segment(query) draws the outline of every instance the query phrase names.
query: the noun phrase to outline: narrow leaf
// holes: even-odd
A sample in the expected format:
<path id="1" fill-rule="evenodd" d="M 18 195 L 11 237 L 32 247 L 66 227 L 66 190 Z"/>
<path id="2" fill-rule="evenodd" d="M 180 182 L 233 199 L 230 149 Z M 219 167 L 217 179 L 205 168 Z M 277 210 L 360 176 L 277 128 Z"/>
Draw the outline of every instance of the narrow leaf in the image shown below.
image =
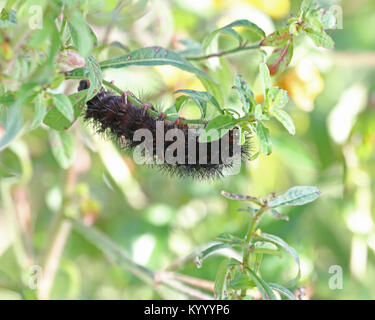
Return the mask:
<path id="1" fill-rule="evenodd" d="M 285 111 L 281 109 L 273 109 L 272 111 L 272 115 L 286 128 L 291 135 L 294 135 L 295 133 L 295 127 L 292 119 L 289 114 Z"/>

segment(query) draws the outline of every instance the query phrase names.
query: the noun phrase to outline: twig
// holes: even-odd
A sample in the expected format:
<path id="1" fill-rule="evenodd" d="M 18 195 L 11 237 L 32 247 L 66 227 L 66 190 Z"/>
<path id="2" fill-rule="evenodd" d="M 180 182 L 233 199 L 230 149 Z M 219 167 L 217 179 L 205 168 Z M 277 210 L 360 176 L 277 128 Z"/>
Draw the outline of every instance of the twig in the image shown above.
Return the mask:
<path id="1" fill-rule="evenodd" d="M 180 118 L 177 116 L 173 116 L 163 115 L 163 117 L 161 117 L 161 113 L 160 113 L 156 110 L 147 107 L 147 111 L 152 117 L 157 118 L 162 118 L 169 121 L 173 122 L 177 119 L 179 119 L 179 123 L 184 124 L 207 124 L 207 121 L 202 119 L 184 119 Z M 114 91 L 120 95 L 124 93 L 124 91 L 119 88 L 111 82 L 104 80 L 102 82 L 106 87 L 110 88 Z M 139 107 L 142 107 L 144 104 L 138 99 L 133 95 L 128 95 L 127 98 L 130 102 Z M 65 79 L 69 80 L 70 79 L 86 79 L 85 77 L 77 76 L 65 75 Z"/>
<path id="2" fill-rule="evenodd" d="M 149 269 L 134 262 L 126 251 L 94 227 L 87 227 L 80 222 L 72 219 L 71 220 L 75 230 L 77 231 L 112 260 L 126 270 L 127 270 L 146 283 L 153 286 L 156 291 L 159 285 L 164 285 L 197 299 L 212 299 L 212 297 L 186 285 L 177 280 L 170 277 L 168 272 L 157 273 Z"/>
<path id="3" fill-rule="evenodd" d="M 46 251 L 42 268 L 42 275 L 39 285 L 38 283 L 37 295 L 38 299 L 45 300 L 50 298 L 50 294 L 55 277 L 64 248 L 71 231 L 71 221 L 64 219 L 64 213 L 66 206 L 70 203 L 72 194 L 75 186 L 76 185 L 77 173 L 73 166 L 68 169 L 66 176 L 66 182 L 64 187 L 63 202 L 62 206 L 56 217 L 50 232 L 51 241 L 49 241 L 50 245 Z"/>
<path id="4" fill-rule="evenodd" d="M 256 49 L 260 48 L 260 44 L 254 44 L 256 45 L 244 46 L 240 46 L 233 49 L 223 51 L 206 55 L 199 56 L 193 57 L 185 57 L 186 60 L 195 61 L 204 60 L 209 59 L 215 57 L 220 57 L 225 55 L 229 55 L 235 53 L 243 51 Z"/>

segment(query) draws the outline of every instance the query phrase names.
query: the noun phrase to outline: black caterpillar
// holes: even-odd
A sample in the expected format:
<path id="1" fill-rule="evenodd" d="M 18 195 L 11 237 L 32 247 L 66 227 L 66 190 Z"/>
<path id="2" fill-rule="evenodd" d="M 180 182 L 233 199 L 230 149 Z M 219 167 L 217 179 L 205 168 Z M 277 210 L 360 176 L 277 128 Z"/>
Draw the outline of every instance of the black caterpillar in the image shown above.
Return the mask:
<path id="1" fill-rule="evenodd" d="M 240 149 L 239 161 L 248 159 L 250 155 L 250 143 L 248 138 L 240 147 L 237 142 L 238 130 L 229 130 L 220 140 L 202 143 L 198 142 L 199 133 L 196 127 L 193 131 L 187 124 L 181 123 L 181 117 L 174 122 L 164 119 L 165 115 L 162 112 L 157 120 L 148 113 L 147 108 L 154 108 L 149 104 L 143 104 L 142 109 L 130 101 L 125 93 L 121 96 L 114 96 L 102 88 L 97 95 L 87 102 L 87 107 L 85 113 L 85 120 L 93 122 L 99 132 L 107 132 L 118 141 L 121 142 L 122 147 L 130 151 L 141 145 L 145 141 L 136 141 L 135 136 L 138 129 L 147 129 L 152 135 L 152 144 L 150 152 L 153 159 L 161 159 L 163 163 L 154 165 L 158 168 L 170 174 L 182 177 L 189 176 L 200 179 L 207 179 L 220 177 L 225 175 L 233 169 L 235 164 L 233 157 L 236 150 Z M 178 129 L 185 138 L 182 146 L 175 143 L 178 139 L 176 138 L 170 141 L 166 139 L 167 132 L 172 129 Z M 171 162 L 165 161 L 169 146 L 174 151 L 170 154 L 175 158 L 179 146 L 184 151 L 182 160 Z M 83 90 L 89 88 L 89 81 L 81 80 L 78 89 Z M 157 152 L 157 145 L 160 141 L 163 145 L 161 152 Z M 207 151 L 202 158 L 199 153 L 200 148 Z M 161 123 L 163 123 L 162 132 L 160 130 Z M 173 142 L 177 148 L 172 148 Z M 191 142 L 193 147 L 188 147 Z"/>

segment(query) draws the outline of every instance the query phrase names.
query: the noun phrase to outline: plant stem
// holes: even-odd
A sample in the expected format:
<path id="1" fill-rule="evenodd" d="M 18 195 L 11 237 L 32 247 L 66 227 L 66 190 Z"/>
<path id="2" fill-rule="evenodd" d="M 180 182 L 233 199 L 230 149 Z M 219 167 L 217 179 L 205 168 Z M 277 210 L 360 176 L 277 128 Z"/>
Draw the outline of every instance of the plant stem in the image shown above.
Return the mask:
<path id="1" fill-rule="evenodd" d="M 202 119 L 184 119 L 180 118 L 177 116 L 170 116 L 166 115 L 162 117 L 163 119 L 168 120 L 172 122 L 176 121 L 178 118 L 180 124 L 207 124 L 207 121 Z M 125 92 L 119 88 L 111 82 L 104 80 L 102 80 L 102 82 L 105 86 L 110 88 L 114 91 L 121 95 Z M 144 103 L 142 102 L 133 95 L 128 95 L 127 98 L 130 102 L 139 107 L 143 107 Z M 148 108 L 147 109 L 147 113 L 153 117 L 156 118 L 161 118 L 161 113 L 154 109 Z M 80 76 L 74 76 L 66 75 L 65 78 L 66 80 L 71 79 L 88 79 Z"/>
<path id="2" fill-rule="evenodd" d="M 70 235 L 72 226 L 70 221 L 64 218 L 64 213 L 66 208 L 70 203 L 76 182 L 77 178 L 77 173 L 72 165 L 66 173 L 65 185 L 63 191 L 63 202 L 60 210 L 55 218 L 54 222 L 51 229 L 50 236 L 49 245 L 46 251 L 42 267 L 42 277 L 37 289 L 37 297 L 41 300 L 46 300 L 50 298 L 50 294 L 52 287 L 59 265 L 60 261 L 66 242 Z"/>
<path id="3" fill-rule="evenodd" d="M 258 212 L 254 215 L 252 217 L 247 234 L 246 234 L 244 251 L 243 252 L 243 262 L 242 260 L 244 271 L 248 266 L 248 261 L 250 257 L 251 250 L 250 248 L 253 236 L 254 233 L 263 213 L 266 211 L 267 207 L 262 205 Z M 242 290 L 241 291 L 241 296 L 245 296 L 246 294 L 246 290 L 244 289 Z"/>
<path id="4" fill-rule="evenodd" d="M 260 48 L 260 44 L 254 44 L 256 45 L 244 46 L 240 46 L 233 49 L 223 51 L 206 55 L 194 57 L 186 57 L 186 60 L 195 61 L 204 60 L 209 59 L 215 57 L 219 57 L 235 53 L 242 51 L 251 50 Z"/>

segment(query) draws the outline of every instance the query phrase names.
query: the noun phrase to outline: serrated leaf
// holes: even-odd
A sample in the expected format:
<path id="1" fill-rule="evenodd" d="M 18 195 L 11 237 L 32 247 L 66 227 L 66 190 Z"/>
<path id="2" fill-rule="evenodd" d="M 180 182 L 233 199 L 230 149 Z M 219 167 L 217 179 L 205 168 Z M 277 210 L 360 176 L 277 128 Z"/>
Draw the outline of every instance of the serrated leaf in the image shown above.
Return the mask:
<path id="1" fill-rule="evenodd" d="M 279 246 L 288 253 L 292 256 L 296 263 L 298 268 L 297 276 L 286 284 L 287 287 L 291 287 L 295 286 L 298 282 L 300 277 L 301 270 L 300 269 L 300 262 L 298 254 L 294 248 L 290 246 L 282 239 L 274 235 L 265 233 L 262 233 L 260 238 L 263 239 L 267 240 Z"/>
<path id="2" fill-rule="evenodd" d="M 243 79 L 241 75 L 237 75 L 234 82 L 234 88 L 235 88 L 243 106 L 243 111 L 246 113 L 251 113 L 253 110 L 256 103 L 254 99 L 254 94 L 251 89 L 247 82 Z"/>
<path id="3" fill-rule="evenodd" d="M 262 241 L 258 241 L 254 243 L 254 247 L 252 248 L 252 252 L 256 253 L 273 255 L 275 256 L 282 257 L 282 255 L 278 248 L 275 244 L 268 242 Z"/>
<path id="4" fill-rule="evenodd" d="M 226 278 L 228 271 L 228 259 L 224 259 L 220 264 L 217 270 L 215 281 L 214 290 L 214 295 L 215 299 L 220 300 L 224 299 L 224 292 L 226 288 Z"/>
<path id="5" fill-rule="evenodd" d="M 71 165 L 74 159 L 74 143 L 73 136 L 64 132 L 53 130 L 51 130 L 49 138 L 52 152 L 56 160 L 62 169 L 67 169 Z"/>
<path id="6" fill-rule="evenodd" d="M 158 46 L 152 46 L 154 47 L 149 47 L 138 49 L 127 54 L 119 57 L 103 61 L 99 63 L 101 69 L 114 68 L 121 68 L 133 65 L 146 66 L 169 65 L 173 66 L 185 71 L 190 72 L 202 77 L 212 80 L 209 76 L 195 67 L 189 62 L 177 53 L 168 49 L 163 48 Z M 85 74 L 85 70 L 81 68 L 78 68 L 71 71 L 70 74 L 73 75 L 81 76 Z"/>
<path id="7" fill-rule="evenodd" d="M 268 155 L 272 153 L 272 144 L 270 136 L 269 129 L 262 124 L 262 122 L 258 121 L 256 125 L 256 130 L 260 146 L 261 151 L 266 155 Z"/>
<path id="8" fill-rule="evenodd" d="M 268 207 L 289 206 L 297 206 L 306 204 L 315 200 L 319 197 L 321 193 L 316 187 L 310 186 L 298 186 L 288 189 L 284 194 L 280 195 L 273 199 L 268 202 Z"/>
<path id="9" fill-rule="evenodd" d="M 257 287 L 261 293 L 263 299 L 266 300 L 277 300 L 277 298 L 276 296 L 269 285 L 262 279 L 252 270 L 249 268 L 247 268 L 246 271 L 255 283 Z"/>
<path id="10" fill-rule="evenodd" d="M 74 118 L 74 113 L 73 106 L 70 101 L 68 97 L 62 94 L 53 94 L 52 97 L 54 104 L 54 105 L 57 109 L 68 121 L 73 122 Z"/>
<path id="11" fill-rule="evenodd" d="M 273 109 L 272 111 L 272 115 L 286 128 L 291 135 L 294 135 L 295 133 L 295 127 L 292 119 L 289 114 L 285 111 L 280 109 Z"/>

